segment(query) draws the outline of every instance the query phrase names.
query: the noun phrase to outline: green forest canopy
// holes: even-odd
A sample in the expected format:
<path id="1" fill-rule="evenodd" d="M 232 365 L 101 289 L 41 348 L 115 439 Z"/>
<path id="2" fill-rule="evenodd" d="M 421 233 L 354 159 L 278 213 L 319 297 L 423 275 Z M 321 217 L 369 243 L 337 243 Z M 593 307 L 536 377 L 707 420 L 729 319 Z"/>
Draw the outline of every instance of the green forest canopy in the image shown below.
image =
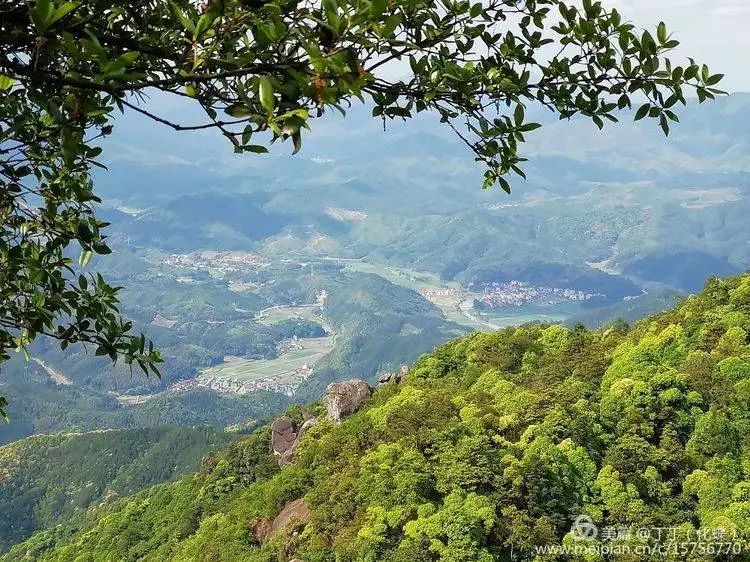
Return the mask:
<path id="1" fill-rule="evenodd" d="M 227 444 L 230 435 L 211 427 L 158 426 L 145 428 L 33 436 L 0 447 L 0 553 L 42 528 L 53 527 L 74 517 L 82 517 L 90 506 L 117 498 L 196 470 L 205 451 Z"/>
<path id="2" fill-rule="evenodd" d="M 686 67 L 673 64 L 665 57 L 678 43 L 661 23 L 653 33 L 637 29 L 616 11 L 590 0 L 580 3 L 557 0 L 424 1 L 334 0 L 306 3 L 284 0 L 210 0 L 199 5 L 188 0 L 112 1 L 0 0 L 0 206 L 3 216 L 0 238 L 0 360 L 14 348 L 22 350 L 41 333 L 59 340 L 63 348 L 75 342 L 90 342 L 97 353 L 156 373 L 161 357 L 144 336 L 129 333 L 133 325 L 118 314 L 116 289 L 99 276 L 79 274 L 70 255 L 80 246 L 79 266 L 85 266 L 93 253 L 109 254 L 104 223 L 95 216 L 94 207 L 99 200 L 91 180 L 92 167 L 101 166 L 102 140 L 112 132 L 115 111 L 136 112 L 177 130 L 218 129 L 239 152 L 265 152 L 268 141 L 291 140 L 296 152 L 311 119 L 360 99 L 372 105 L 374 117 L 406 119 L 424 110 L 438 113 L 486 167 L 485 187 L 498 183 L 508 191 L 507 173 L 523 175 L 518 145 L 538 124 L 527 121 L 524 106 L 540 104 L 564 118 L 582 114 L 601 127 L 606 120 L 616 121 L 615 110 L 639 106 L 635 118 L 656 118 L 666 133 L 675 115 L 671 109 L 694 92 L 701 102 L 714 96 L 720 77 L 692 60 Z M 193 99 L 206 116 L 202 123 L 173 123 L 152 112 L 148 96 L 157 92 Z M 403 80 L 392 80 L 394 62 L 409 67 Z"/>
<path id="3" fill-rule="evenodd" d="M 42 532 L 9 551 L 4 560 L 140 560 L 268 562 L 298 558 L 308 562 L 348 561 L 451 562 L 534 559 L 538 548 L 581 544 L 571 525 L 583 515 L 600 529 L 585 545 L 662 548 L 652 556 L 634 554 L 629 560 L 687 559 L 695 543 L 697 560 L 748 551 L 750 523 L 750 274 L 724 280 L 711 279 L 702 294 L 687 298 L 673 310 L 642 320 L 631 330 L 620 324 L 598 331 L 539 325 L 473 335 L 444 345 L 417 361 L 404 384 L 389 383 L 377 392 L 367 406 L 337 426 L 322 418 L 319 405 L 307 410 L 321 420 L 305 434 L 293 465 L 280 470 L 269 450 L 268 427 L 204 461 L 201 471 L 171 484 L 160 485 L 93 511 L 88 520 Z M 311 510 L 310 522 L 296 533 L 281 532 L 260 541 L 253 530 L 292 501 L 303 497 Z M 289 414 L 299 422 L 304 414 L 298 407 Z"/>

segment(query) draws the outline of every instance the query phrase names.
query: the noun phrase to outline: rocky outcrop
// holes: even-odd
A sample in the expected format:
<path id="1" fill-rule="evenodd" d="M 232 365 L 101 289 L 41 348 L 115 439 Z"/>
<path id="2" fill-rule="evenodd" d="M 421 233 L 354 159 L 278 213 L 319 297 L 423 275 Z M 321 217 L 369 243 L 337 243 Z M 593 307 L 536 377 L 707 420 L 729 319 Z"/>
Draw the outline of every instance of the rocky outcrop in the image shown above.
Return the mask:
<path id="1" fill-rule="evenodd" d="M 304 499 L 298 499 L 287 503 L 281 511 L 273 520 L 269 519 L 263 519 L 257 522 L 253 527 L 253 532 L 257 540 L 261 542 L 265 542 L 275 533 L 282 530 L 289 536 L 295 536 L 310 521 L 311 511 Z"/>
<path id="2" fill-rule="evenodd" d="M 381 374 L 378 381 L 381 386 L 386 384 L 390 382 L 394 382 L 399 385 L 405 378 L 409 371 L 409 367 L 406 365 L 402 365 L 399 372 L 389 372 Z"/>
<path id="3" fill-rule="evenodd" d="M 372 396 L 372 389 L 365 381 L 356 379 L 340 382 L 330 384 L 326 389 L 323 401 L 328 413 L 328 418 L 336 423 L 340 422 L 345 416 L 353 413 L 360 409 Z"/>
<path id="4" fill-rule="evenodd" d="M 313 427 L 317 422 L 317 418 L 310 418 L 303 423 L 299 430 L 295 444 L 295 448 L 301 438 L 302 438 L 309 428 Z"/>
<path id="5" fill-rule="evenodd" d="M 283 416 L 274 420 L 270 427 L 271 431 L 271 444 L 273 452 L 277 456 L 282 455 L 292 446 L 297 436 L 294 430 L 293 420 L 287 416 Z"/>
<path id="6" fill-rule="evenodd" d="M 261 519 L 254 524 L 252 528 L 253 534 L 260 543 L 265 542 L 269 538 L 272 533 L 272 528 L 273 520 L 269 519 Z"/>
<path id="7" fill-rule="evenodd" d="M 311 511 L 304 499 L 297 499 L 286 504 L 282 510 L 273 521 L 272 526 L 272 533 L 283 529 L 287 531 L 288 533 L 305 526 L 310 521 Z"/>
<path id="8" fill-rule="evenodd" d="M 315 424 L 317 420 L 313 418 L 306 420 L 296 432 L 293 420 L 287 416 L 281 416 L 275 420 L 271 425 L 271 447 L 274 454 L 278 459 L 279 467 L 289 466 L 293 462 L 293 457 L 301 439 L 307 430 Z"/>

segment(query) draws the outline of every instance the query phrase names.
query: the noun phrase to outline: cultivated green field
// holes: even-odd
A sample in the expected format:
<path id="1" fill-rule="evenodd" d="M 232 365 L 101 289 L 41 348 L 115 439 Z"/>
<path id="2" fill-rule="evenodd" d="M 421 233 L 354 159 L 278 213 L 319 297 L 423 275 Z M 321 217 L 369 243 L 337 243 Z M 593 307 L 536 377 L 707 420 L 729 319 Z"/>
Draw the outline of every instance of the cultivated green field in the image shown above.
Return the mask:
<path id="1" fill-rule="evenodd" d="M 224 378 L 241 381 L 250 381 L 274 377 L 278 378 L 278 382 L 293 382 L 295 373 L 305 365 L 312 367 L 319 360 L 332 350 L 334 343 L 334 336 L 304 339 L 299 340 L 302 348 L 288 352 L 277 358 L 269 360 L 254 360 L 236 357 L 228 358 L 220 365 L 203 370 L 200 377 L 213 377 Z"/>
<path id="2" fill-rule="evenodd" d="M 258 321 L 264 324 L 269 325 L 275 324 L 285 320 L 295 318 L 312 321 L 320 323 L 321 319 L 319 315 L 319 307 L 314 305 L 305 305 L 301 306 L 296 306 L 274 307 L 265 309 L 259 313 L 256 317 Z"/>
<path id="3" fill-rule="evenodd" d="M 394 284 L 402 286 L 419 292 L 426 289 L 435 289 L 452 288 L 459 291 L 460 287 L 459 283 L 442 281 L 438 276 L 432 273 L 419 271 L 380 264 L 375 264 L 362 261 L 346 261 L 346 269 L 358 272 L 376 274 L 386 279 Z"/>

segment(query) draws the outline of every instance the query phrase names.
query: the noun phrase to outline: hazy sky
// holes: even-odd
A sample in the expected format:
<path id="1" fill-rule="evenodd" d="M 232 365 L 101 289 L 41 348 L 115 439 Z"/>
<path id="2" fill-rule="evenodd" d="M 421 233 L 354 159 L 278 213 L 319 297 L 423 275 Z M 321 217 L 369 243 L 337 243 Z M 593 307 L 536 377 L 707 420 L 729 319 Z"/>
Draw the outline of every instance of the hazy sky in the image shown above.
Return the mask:
<path id="1" fill-rule="evenodd" d="M 708 64 L 712 72 L 726 74 L 725 78 L 719 86 L 730 92 L 750 92 L 750 13 L 750 0 L 602 0 L 605 6 L 616 7 L 625 18 L 641 28 L 645 27 L 654 30 L 660 21 L 666 22 L 668 29 L 681 43 L 674 57 L 681 63 L 688 57 L 694 57 L 698 62 Z M 162 112 L 181 114 L 185 105 L 170 98 L 154 96 L 151 103 Z M 393 73 L 394 78 L 403 76 L 397 65 Z M 400 63 L 408 70 L 407 61 Z"/>
<path id="2" fill-rule="evenodd" d="M 709 65 L 713 72 L 726 74 L 725 81 L 720 85 L 724 90 L 750 92 L 750 63 L 747 58 L 750 53 L 750 0 L 603 0 L 605 5 L 616 7 L 624 17 L 640 27 L 652 27 L 663 21 L 667 23 L 668 28 L 681 43 L 677 57 L 692 57 Z"/>

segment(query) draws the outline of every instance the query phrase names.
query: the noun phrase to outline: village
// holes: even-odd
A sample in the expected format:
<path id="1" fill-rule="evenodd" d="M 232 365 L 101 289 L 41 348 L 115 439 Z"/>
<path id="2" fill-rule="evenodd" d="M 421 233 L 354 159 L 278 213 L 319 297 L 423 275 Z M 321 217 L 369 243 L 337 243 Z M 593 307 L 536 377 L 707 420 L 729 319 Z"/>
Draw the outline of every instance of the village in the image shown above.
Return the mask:
<path id="1" fill-rule="evenodd" d="M 305 364 L 292 373 L 287 373 L 250 380 L 243 380 L 217 376 L 202 376 L 196 379 L 182 380 L 171 385 L 168 390 L 175 392 L 183 392 L 196 389 L 207 389 L 222 394 L 246 395 L 258 391 L 267 391 L 276 392 L 291 396 L 295 393 L 301 383 L 311 377 L 313 373 L 311 366 Z"/>
<path id="2" fill-rule="evenodd" d="M 491 308 L 519 307 L 527 304 L 552 305 L 564 301 L 584 301 L 594 298 L 596 294 L 568 288 L 556 288 L 534 285 L 526 282 L 516 281 L 512 281 L 504 283 L 493 283 L 485 285 L 483 294 L 475 299 L 475 306 L 482 308 Z"/>
<path id="3" fill-rule="evenodd" d="M 268 260 L 259 254 L 240 251 L 225 252 L 209 251 L 200 251 L 184 254 L 171 254 L 164 261 L 165 265 L 194 270 L 217 271 L 221 273 L 239 273 L 251 268 L 263 267 L 268 265 Z"/>

